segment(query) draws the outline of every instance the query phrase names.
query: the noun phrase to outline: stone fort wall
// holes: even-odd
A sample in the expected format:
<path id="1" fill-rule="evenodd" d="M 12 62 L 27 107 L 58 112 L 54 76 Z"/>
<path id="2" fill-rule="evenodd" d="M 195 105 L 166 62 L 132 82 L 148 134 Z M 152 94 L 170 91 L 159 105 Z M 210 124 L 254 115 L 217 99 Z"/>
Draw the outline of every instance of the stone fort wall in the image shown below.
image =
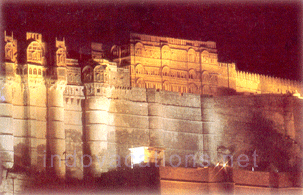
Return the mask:
<path id="1" fill-rule="evenodd" d="M 1 101 L 1 153 L 2 161 L 7 169 L 17 165 L 32 169 L 37 169 L 41 171 L 52 170 L 60 177 L 82 178 L 85 174 L 97 177 L 103 173 L 121 166 L 130 165 L 129 149 L 143 146 L 163 149 L 165 166 L 193 167 L 193 157 L 197 163 L 201 163 L 200 155 L 207 154 L 209 158 L 210 166 L 222 161 L 222 154 L 231 154 L 236 159 L 241 154 L 247 154 L 252 161 L 251 153 L 247 153 L 251 146 L 251 130 L 257 126 L 255 116 L 259 116 L 262 120 L 270 121 L 271 127 L 284 137 L 289 137 L 298 143 L 292 146 L 295 150 L 302 145 L 302 125 L 303 105 L 302 101 L 296 97 L 284 95 L 261 95 L 210 97 L 192 94 L 162 91 L 158 91 L 154 89 L 113 87 L 114 86 L 103 86 L 99 95 L 81 97 L 79 102 L 68 95 L 61 89 L 54 92 L 55 97 L 49 98 L 47 106 L 24 106 L 17 105 L 15 99 L 19 97 L 5 90 L 1 90 L 1 97 L 6 97 L 5 101 Z M 29 115 L 24 115 L 24 107 L 30 110 Z M 60 155 L 53 158 L 53 167 L 50 163 L 51 155 Z M 17 90 L 9 86 L 2 88 L 5 89 Z M 63 85 L 66 91 L 72 86 Z M 54 102 L 61 102 L 61 108 L 58 104 Z M 252 166 L 251 160 L 248 165 Z M 92 157 L 91 162 L 88 156 Z M 87 155 L 83 160 L 83 155 Z M 233 166 L 237 166 L 236 161 Z"/>
<path id="2" fill-rule="evenodd" d="M 206 152 L 211 158 L 212 165 L 216 163 L 220 155 L 218 151 L 219 147 L 229 148 L 234 147 L 237 154 L 248 149 L 250 141 L 249 131 L 253 126 L 256 115 L 271 122 L 273 128 L 281 134 L 295 140 L 300 143 L 302 139 L 300 117 L 303 111 L 295 108 L 302 108 L 302 102 L 298 98 L 284 95 L 260 95 L 242 96 L 208 97 L 192 94 L 171 92 L 140 88 L 116 88 L 112 86 L 101 87 L 101 94 L 73 100 L 61 89 L 54 91 L 55 98 L 49 91 L 48 106 L 20 106 L 13 100 L 19 97 L 12 94 L 11 102 L 7 99 L 1 102 L 2 110 L 1 118 L 3 122 L 2 135 L 2 151 L 6 153 L 9 158 L 6 159 L 8 163 L 17 163 L 24 166 L 34 166 L 44 170 L 44 158 L 48 150 L 52 150 L 51 154 L 57 154 L 62 159 L 76 151 L 78 171 L 74 168 L 64 167 L 62 162 L 58 172 L 64 174 L 68 173 L 81 178 L 81 155 L 86 154 L 93 156 L 93 163 L 88 169 L 95 175 L 109 170 L 118 164 L 112 164 L 112 155 L 118 155 L 123 158 L 129 154 L 129 149 L 142 146 L 162 148 L 165 150 L 165 160 L 168 165 L 178 165 L 178 158 L 170 157 L 176 154 L 181 157 L 181 166 L 185 166 L 186 155 L 198 156 Z M 100 168 L 97 157 L 106 157 L 107 162 Z M 24 115 L 24 107 L 29 107 L 31 115 Z M 62 85 L 66 92 L 71 87 Z M 68 163 L 72 164 L 74 159 L 69 159 Z M 55 157 L 54 164 L 59 164 Z M 2 95 L 7 95 L 2 90 Z M 8 87 L 13 89 L 15 92 L 16 88 Z M 125 159 L 121 159 L 122 163 Z"/>

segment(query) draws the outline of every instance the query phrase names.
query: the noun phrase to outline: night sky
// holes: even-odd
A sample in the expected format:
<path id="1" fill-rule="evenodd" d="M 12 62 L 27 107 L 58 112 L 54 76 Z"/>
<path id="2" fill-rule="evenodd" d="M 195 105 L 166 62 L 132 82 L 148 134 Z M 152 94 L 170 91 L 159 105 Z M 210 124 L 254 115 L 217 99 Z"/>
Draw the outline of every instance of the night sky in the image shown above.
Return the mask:
<path id="1" fill-rule="evenodd" d="M 25 32 L 29 31 L 43 33 L 43 38 L 47 41 L 54 41 L 55 37 L 65 37 L 68 50 L 73 50 L 84 53 L 88 53 L 90 41 L 109 43 L 113 41 L 117 43 L 126 41 L 130 31 L 145 34 L 204 41 L 216 41 L 220 62 L 235 62 L 239 70 L 298 80 L 302 80 L 301 49 L 301 33 L 302 5 L 299 1 L 263 3 L 235 2 L 229 4 L 225 3 L 202 3 L 202 1 L 193 1 L 188 3 L 158 2 L 149 3 L 145 2 L 120 3 L 116 2 L 104 4 L 86 1 L 79 3 L 57 3 L 51 2 L 38 4 L 36 0 L 29 3 L 21 3 L 17 1 L 17 3 L 2 3 L 2 27 L 9 32 L 14 31 L 14 36 L 20 39 L 25 39 Z"/>

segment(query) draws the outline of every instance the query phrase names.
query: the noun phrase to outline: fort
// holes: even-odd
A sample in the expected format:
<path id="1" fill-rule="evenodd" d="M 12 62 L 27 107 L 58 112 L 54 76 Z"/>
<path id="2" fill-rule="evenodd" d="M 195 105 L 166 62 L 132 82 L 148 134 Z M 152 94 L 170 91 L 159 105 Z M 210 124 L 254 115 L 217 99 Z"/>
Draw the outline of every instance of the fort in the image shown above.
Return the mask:
<path id="1" fill-rule="evenodd" d="M 236 64 L 218 62 L 216 43 L 187 40 L 138 34 L 131 34 L 129 43 L 122 45 L 113 45 L 108 51 L 99 43 L 92 43 L 91 59 L 83 60 L 70 58 L 65 40 L 54 40 L 54 43 L 44 43 L 42 34 L 28 32 L 24 40 L 16 40 L 12 34 L 8 35 L 5 31 L 3 45 L 4 53 L 1 65 L 0 89 L 0 148 L 3 170 L 8 176 L 18 169 L 49 173 L 51 177 L 82 179 L 87 176 L 99 177 L 104 173 L 112 170 L 117 161 L 112 159 L 113 154 L 121 157 L 121 162 L 134 163 L 133 159 L 125 158 L 135 152 L 152 156 L 159 155 L 159 161 L 163 160 L 168 164 L 178 164 L 178 158 L 163 158 L 167 156 L 178 155 L 182 160 L 187 155 L 201 156 L 206 153 L 210 158 L 210 165 L 214 166 L 218 163 L 222 163 L 222 155 L 233 155 L 246 154 L 250 157 L 256 149 L 258 169 L 286 171 L 287 167 L 294 167 L 302 157 L 302 146 L 303 126 L 302 122 L 303 106 L 302 98 L 303 86 L 301 82 L 240 71 L 236 69 Z M 267 146 L 278 150 L 271 152 L 274 157 L 265 159 L 262 153 L 266 152 Z M 97 157 L 106 159 L 103 166 L 99 166 Z M 89 164 L 88 158 L 82 158 L 86 154 L 92 157 L 91 166 L 83 166 Z M 7 191 L 4 180 L 1 185 L 1 191 Z M 281 155 L 281 150 L 286 150 L 287 157 Z M 279 156 L 286 160 L 278 162 Z M 183 160 L 179 166 L 186 166 Z M 75 159 L 76 166 L 65 166 L 73 164 Z M 154 162 L 156 158 L 148 160 Z"/>

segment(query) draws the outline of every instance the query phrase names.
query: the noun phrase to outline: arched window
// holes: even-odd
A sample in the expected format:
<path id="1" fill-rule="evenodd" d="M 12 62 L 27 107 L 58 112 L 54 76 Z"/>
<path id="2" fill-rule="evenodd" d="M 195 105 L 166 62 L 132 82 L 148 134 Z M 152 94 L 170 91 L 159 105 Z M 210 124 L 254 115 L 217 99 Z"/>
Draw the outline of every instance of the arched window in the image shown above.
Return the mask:
<path id="1" fill-rule="evenodd" d="M 201 55 L 202 61 L 202 63 L 208 63 L 209 61 L 209 52 L 205 50 L 204 50 Z"/>
<path id="2" fill-rule="evenodd" d="M 165 45 L 162 47 L 162 59 L 170 59 L 171 57 L 171 52 L 169 46 Z"/>
<path id="3" fill-rule="evenodd" d="M 142 49 L 140 48 L 136 48 L 136 54 L 137 56 L 141 56 L 142 54 Z"/>
<path id="4" fill-rule="evenodd" d="M 165 66 L 162 71 L 162 75 L 165 76 L 169 76 L 170 75 L 170 71 L 169 67 Z"/>
<path id="5" fill-rule="evenodd" d="M 137 87 L 144 88 L 145 88 L 145 83 L 143 79 L 141 78 L 137 80 Z"/>
<path id="6" fill-rule="evenodd" d="M 209 72 L 203 72 L 202 77 L 202 82 L 205 83 L 210 83 L 210 77 L 208 73 Z"/>
<path id="7" fill-rule="evenodd" d="M 135 46 L 135 55 L 138 56 L 143 56 L 143 52 L 144 48 L 143 44 L 139 42 L 139 44 L 138 42 Z"/>
<path id="8" fill-rule="evenodd" d="M 30 43 L 30 44 L 27 49 L 27 59 L 28 61 L 41 62 L 42 54 L 42 49 L 39 43 L 34 41 L 35 42 Z"/>
<path id="9" fill-rule="evenodd" d="M 189 93 L 197 93 L 197 86 L 196 85 L 192 83 L 192 84 L 189 85 Z"/>
<path id="10" fill-rule="evenodd" d="M 41 69 L 38 70 L 38 75 L 41 75 Z"/>
<path id="11" fill-rule="evenodd" d="M 93 72 L 92 74 L 92 68 L 90 66 L 86 66 L 85 68 L 84 66 L 82 73 L 83 71 L 83 80 L 87 82 L 93 81 L 92 80 L 92 76 Z"/>
<path id="12" fill-rule="evenodd" d="M 191 79 L 195 79 L 196 78 L 196 74 L 195 70 L 191 69 L 189 72 L 189 78 Z"/>
<path id="13" fill-rule="evenodd" d="M 29 68 L 29 74 L 32 74 L 32 70 L 33 69 Z"/>
<path id="14" fill-rule="evenodd" d="M 142 64 L 141 66 L 140 64 L 136 66 L 136 73 L 139 74 L 144 74 L 144 71 L 145 73 L 143 66 L 142 68 Z"/>
<path id="15" fill-rule="evenodd" d="M 13 47 L 12 43 L 7 43 L 5 46 L 5 59 L 8 60 L 13 61 L 14 60 L 13 57 L 14 59 L 13 52 Z"/>
<path id="16" fill-rule="evenodd" d="M 57 55 L 57 65 L 64 65 L 65 64 L 66 54 L 65 50 L 63 48 L 59 48 L 56 53 Z"/>
<path id="17" fill-rule="evenodd" d="M 193 62 L 197 61 L 195 59 L 196 56 L 195 55 L 195 50 L 194 49 L 190 49 L 188 52 L 188 61 L 193 63 Z"/>
<path id="18" fill-rule="evenodd" d="M 36 75 L 37 75 L 37 69 L 35 67 L 33 70 L 33 74 Z"/>

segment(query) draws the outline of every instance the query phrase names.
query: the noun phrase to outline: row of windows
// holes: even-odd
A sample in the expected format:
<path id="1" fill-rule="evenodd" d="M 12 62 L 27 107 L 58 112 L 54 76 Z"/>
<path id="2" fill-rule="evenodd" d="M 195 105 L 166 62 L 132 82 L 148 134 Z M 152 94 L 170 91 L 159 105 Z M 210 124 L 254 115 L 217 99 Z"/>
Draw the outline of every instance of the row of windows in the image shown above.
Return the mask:
<path id="1" fill-rule="evenodd" d="M 139 74 L 155 75 L 159 75 L 159 71 L 155 70 L 148 71 L 143 69 L 138 68 L 140 69 L 136 69 L 136 73 Z"/>
<path id="2" fill-rule="evenodd" d="M 94 81 L 95 79 L 95 81 L 99 81 L 102 82 L 107 81 L 107 73 L 103 74 L 105 73 L 101 72 L 99 73 L 95 73 Z M 93 75 L 90 73 L 85 72 L 83 77 L 84 81 L 92 81 L 93 79 Z"/>
<path id="3" fill-rule="evenodd" d="M 186 73 L 178 72 L 172 73 L 166 70 L 163 71 L 163 76 L 167 76 L 181 78 L 187 78 L 187 74 Z M 141 74 L 154 75 L 160 75 L 158 71 L 154 70 L 150 71 L 147 71 L 141 68 L 142 69 L 138 68 L 137 67 L 136 72 L 137 74 Z M 188 76 L 189 79 L 196 79 L 196 77 L 195 73 L 190 72 Z"/>
<path id="4" fill-rule="evenodd" d="M 145 88 L 150 88 L 161 89 L 161 84 L 157 83 L 145 83 Z"/>
<path id="5" fill-rule="evenodd" d="M 192 85 L 187 88 L 186 86 L 176 86 L 165 83 L 163 87 L 164 87 L 164 90 L 177 92 L 184 93 L 196 93 L 198 92 L 198 88 L 196 86 L 192 86 Z"/>
<path id="6" fill-rule="evenodd" d="M 38 69 L 38 72 L 36 68 L 33 69 L 33 71 L 30 67 L 29 70 L 29 74 L 38 75 L 36 74 L 41 75 L 42 73 L 41 69 Z M 43 70 L 43 75 L 45 75 L 45 73 Z"/>
<path id="7" fill-rule="evenodd" d="M 74 98 L 66 98 L 65 101 L 66 104 L 69 104 L 69 101 L 71 105 L 72 104 L 77 103 L 75 104 L 80 105 L 81 100 L 80 99 L 76 99 L 76 103 L 74 100 Z"/>
<path id="8" fill-rule="evenodd" d="M 197 56 L 193 54 L 183 55 L 173 54 L 169 54 L 165 52 L 164 52 L 162 56 L 162 59 L 167 60 L 173 60 L 186 62 L 195 63 L 199 63 L 199 56 Z M 212 63 L 216 63 L 217 61 L 217 59 L 209 57 L 210 56 L 201 56 L 202 60 L 200 60 L 204 63 L 208 63 L 206 62 Z M 136 56 L 142 56 L 140 57 L 146 56 L 144 57 L 154 58 L 154 55 L 150 54 L 142 55 L 141 50 L 142 49 L 137 49 L 136 52 Z"/>
<path id="9" fill-rule="evenodd" d="M 31 74 L 36 75 L 42 75 L 42 73 L 44 77 L 45 76 L 45 72 L 43 69 L 43 71 L 40 69 L 37 70 L 36 68 L 33 69 L 31 68 L 28 69 L 28 74 L 33 75 Z M 27 68 L 23 69 L 19 68 L 16 69 L 16 74 L 19 75 L 26 75 L 27 73 Z"/>
<path id="10" fill-rule="evenodd" d="M 195 62 L 199 62 L 199 60 L 200 52 L 197 52 L 191 49 L 188 52 L 183 50 L 169 50 L 171 49 L 167 46 L 164 46 L 162 49 L 162 59 L 176 59 L 180 61 L 187 61 L 195 63 Z M 144 56 L 151 57 L 157 52 L 153 52 L 153 50 L 148 49 L 144 49 L 144 46 L 141 44 L 137 44 L 135 50 L 135 55 L 138 56 Z M 210 62 L 212 63 L 216 62 L 216 56 L 212 54 L 210 54 L 206 51 L 205 51 L 201 53 L 202 62 L 207 62 L 210 57 Z"/>
<path id="11" fill-rule="evenodd" d="M 215 88 L 212 88 L 208 85 L 203 86 L 203 88 L 198 87 L 194 84 L 190 84 L 187 88 L 187 86 L 183 86 L 173 85 L 169 83 L 165 82 L 163 85 L 163 90 L 170 91 L 178 92 L 183 93 L 200 93 L 201 89 L 203 92 L 203 94 L 209 94 L 209 95 L 217 93 Z M 162 84 L 160 83 L 155 83 L 145 82 L 144 80 L 140 79 L 137 82 L 137 87 L 146 88 L 151 88 L 160 89 L 162 88 Z"/>
<path id="12" fill-rule="evenodd" d="M 188 88 L 185 86 L 180 86 L 172 85 L 168 83 L 164 83 L 163 85 L 163 89 L 167 91 L 173 91 L 183 93 L 187 93 L 185 92 L 192 93 L 196 93 L 198 92 L 198 88 L 194 85 L 190 85 Z M 160 83 L 153 83 L 145 82 L 142 80 L 138 80 L 137 83 L 137 87 L 146 88 L 151 88 L 160 89 L 162 88 L 162 84 Z"/>

